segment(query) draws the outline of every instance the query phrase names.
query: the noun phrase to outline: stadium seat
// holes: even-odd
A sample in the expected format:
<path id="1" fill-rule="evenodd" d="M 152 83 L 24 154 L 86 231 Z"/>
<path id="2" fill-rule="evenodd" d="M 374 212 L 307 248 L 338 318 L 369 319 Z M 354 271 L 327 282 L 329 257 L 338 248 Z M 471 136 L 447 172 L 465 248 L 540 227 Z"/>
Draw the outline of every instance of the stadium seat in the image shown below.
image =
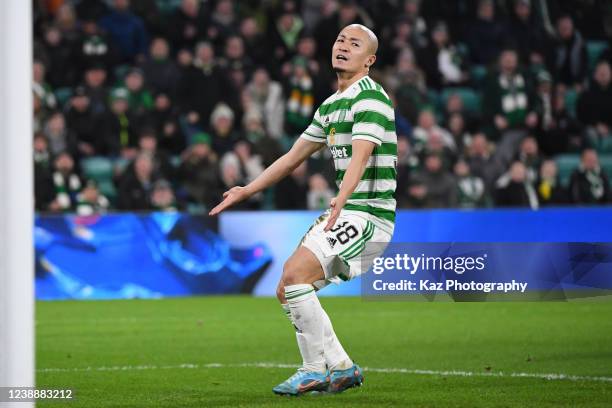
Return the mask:
<path id="1" fill-rule="evenodd" d="M 91 157 L 82 160 L 81 164 L 85 177 L 100 182 L 107 180 L 112 180 L 113 172 L 113 164 L 111 160 L 107 158 L 103 157 Z"/>
<path id="2" fill-rule="evenodd" d="M 448 88 L 443 91 L 441 97 L 441 103 L 444 108 L 449 97 L 454 94 L 459 94 L 464 104 L 465 109 L 469 112 L 476 113 L 480 111 L 481 106 L 480 95 L 470 88 Z"/>
<path id="3" fill-rule="evenodd" d="M 565 186 L 568 186 L 571 175 L 575 169 L 579 166 L 580 162 L 580 156 L 577 154 L 564 154 L 557 156 L 555 160 L 557 164 L 559 177 L 561 184 Z"/>
<path id="4" fill-rule="evenodd" d="M 54 94 L 56 98 L 57 102 L 59 108 L 62 108 L 68 101 L 71 98 L 72 94 L 72 88 L 66 87 L 62 87 L 64 88 L 59 88 L 55 90 Z"/>
<path id="5" fill-rule="evenodd" d="M 473 85 L 479 89 L 484 87 L 485 82 L 488 74 L 487 68 L 483 65 L 473 65 L 470 70 L 470 75 Z"/>
<path id="6" fill-rule="evenodd" d="M 578 96 L 578 94 L 575 89 L 569 87 L 566 91 L 565 98 L 565 102 L 567 110 L 570 115 L 571 116 L 575 118 L 576 116 L 576 108 Z"/>
<path id="7" fill-rule="evenodd" d="M 599 58 L 603 52 L 607 47 L 607 43 L 604 41 L 588 41 L 586 46 L 587 50 L 588 62 L 589 72 L 593 72 L 595 66 Z"/>

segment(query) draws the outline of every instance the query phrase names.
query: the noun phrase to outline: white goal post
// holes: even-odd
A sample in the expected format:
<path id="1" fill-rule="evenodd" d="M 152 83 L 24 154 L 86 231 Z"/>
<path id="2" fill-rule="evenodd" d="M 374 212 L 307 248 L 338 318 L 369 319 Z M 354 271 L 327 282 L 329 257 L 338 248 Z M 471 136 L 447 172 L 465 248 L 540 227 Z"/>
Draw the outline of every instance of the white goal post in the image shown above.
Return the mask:
<path id="1" fill-rule="evenodd" d="M 23 387 L 34 386 L 34 309 L 33 208 L 32 117 L 32 12 L 30 0 L 0 0 L 0 387 Z M 25 408 L 32 407 L 33 403 L 16 403 L 0 402 L 0 406 Z"/>

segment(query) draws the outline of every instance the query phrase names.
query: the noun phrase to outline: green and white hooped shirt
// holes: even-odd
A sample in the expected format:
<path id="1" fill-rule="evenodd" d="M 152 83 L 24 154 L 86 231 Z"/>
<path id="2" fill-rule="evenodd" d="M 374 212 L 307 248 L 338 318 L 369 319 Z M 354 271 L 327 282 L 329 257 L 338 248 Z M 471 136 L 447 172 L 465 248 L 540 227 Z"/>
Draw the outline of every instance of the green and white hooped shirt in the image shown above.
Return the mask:
<path id="1" fill-rule="evenodd" d="M 336 171 L 336 182 L 339 188 L 352 156 L 352 140 L 358 139 L 371 141 L 377 145 L 370 158 L 360 182 L 344 207 L 345 210 L 366 218 L 385 231 L 392 233 L 394 227 L 396 204 L 394 197 L 396 186 L 397 140 L 393 107 L 391 101 L 382 87 L 366 75 L 342 92 L 337 92 L 325 100 L 315 113 L 312 122 L 300 137 L 310 141 L 327 144 L 332 154 Z"/>

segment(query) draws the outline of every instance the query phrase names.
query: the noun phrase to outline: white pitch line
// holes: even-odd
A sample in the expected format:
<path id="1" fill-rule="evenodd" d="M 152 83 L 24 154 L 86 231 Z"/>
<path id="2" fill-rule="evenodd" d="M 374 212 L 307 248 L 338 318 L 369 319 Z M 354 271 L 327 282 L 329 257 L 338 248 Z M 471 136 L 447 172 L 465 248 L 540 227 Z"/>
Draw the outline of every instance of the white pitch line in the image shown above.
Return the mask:
<path id="1" fill-rule="evenodd" d="M 552 381 L 556 380 L 579 381 L 602 382 L 612 382 L 612 377 L 598 376 L 585 376 L 556 373 L 539 373 L 511 372 L 507 373 L 499 371 L 495 372 L 475 372 L 456 370 L 430 370 L 399 368 L 384 368 L 364 367 L 363 370 L 367 372 L 408 374 L 419 375 L 461 377 L 485 377 L 518 378 L 531 378 L 548 380 Z M 235 368 L 248 367 L 271 368 L 297 368 L 299 365 L 291 364 L 274 363 L 262 362 L 257 362 L 253 363 L 227 364 L 219 363 L 197 364 L 188 363 L 176 365 L 139 365 L 63 368 L 42 368 L 35 370 L 40 373 L 65 372 L 95 372 L 118 371 L 160 370 L 169 369 L 194 369 L 217 368 Z"/>

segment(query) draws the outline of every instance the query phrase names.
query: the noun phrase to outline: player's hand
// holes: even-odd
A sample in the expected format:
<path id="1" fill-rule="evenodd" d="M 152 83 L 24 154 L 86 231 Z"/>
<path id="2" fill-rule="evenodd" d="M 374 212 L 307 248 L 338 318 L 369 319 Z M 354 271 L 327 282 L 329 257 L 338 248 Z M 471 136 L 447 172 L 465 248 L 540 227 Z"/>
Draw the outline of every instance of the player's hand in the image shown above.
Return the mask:
<path id="1" fill-rule="evenodd" d="M 209 212 L 209 215 L 213 216 L 218 214 L 230 207 L 240 202 L 246 200 L 250 196 L 247 191 L 245 187 L 237 186 L 223 193 L 223 201 L 220 203 Z"/>
<path id="2" fill-rule="evenodd" d="M 337 196 L 331 200 L 330 205 L 331 211 L 330 216 L 324 230 L 326 232 L 333 228 L 340 214 L 340 213 L 346 202 L 346 199 L 341 197 L 342 196 Z"/>

